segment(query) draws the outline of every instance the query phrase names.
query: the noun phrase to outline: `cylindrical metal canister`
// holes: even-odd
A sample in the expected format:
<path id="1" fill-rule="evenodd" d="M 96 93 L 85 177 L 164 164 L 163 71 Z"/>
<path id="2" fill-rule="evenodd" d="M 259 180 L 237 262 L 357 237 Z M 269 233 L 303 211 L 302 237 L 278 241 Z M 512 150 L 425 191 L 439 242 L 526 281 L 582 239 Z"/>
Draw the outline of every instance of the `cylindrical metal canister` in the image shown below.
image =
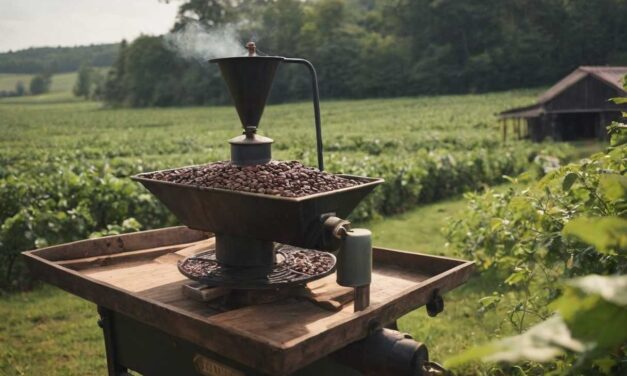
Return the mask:
<path id="1" fill-rule="evenodd" d="M 337 283 L 342 286 L 355 287 L 368 285 L 371 283 L 372 263 L 372 247 L 371 232 L 366 229 L 353 229 L 346 232 L 341 244 L 337 259 Z"/>
<path id="2" fill-rule="evenodd" d="M 247 133 L 249 134 L 239 136 L 229 140 L 231 147 L 231 162 L 238 166 L 243 166 L 268 163 L 271 159 L 271 145 L 273 140 L 269 138 L 257 135 L 253 133 Z"/>

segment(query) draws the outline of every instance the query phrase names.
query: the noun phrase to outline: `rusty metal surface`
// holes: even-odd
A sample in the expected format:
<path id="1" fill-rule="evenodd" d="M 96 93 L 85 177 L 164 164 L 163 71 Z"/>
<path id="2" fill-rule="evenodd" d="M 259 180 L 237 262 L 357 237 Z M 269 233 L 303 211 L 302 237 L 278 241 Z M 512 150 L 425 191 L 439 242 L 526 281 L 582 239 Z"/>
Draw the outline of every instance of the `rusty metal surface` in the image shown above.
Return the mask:
<path id="1" fill-rule="evenodd" d="M 337 217 L 346 218 L 362 199 L 368 195 L 377 185 L 383 183 L 383 179 L 343 175 L 339 176 L 360 181 L 362 184 L 337 190 L 300 197 L 293 198 L 213 188 L 202 188 L 194 186 L 149 179 L 140 174 L 131 178 L 141 183 L 152 193 L 184 224 L 192 229 L 220 234 L 225 234 L 279 242 L 305 248 L 324 249 L 323 238 L 323 214 L 334 213 Z M 146 173 L 151 174 L 158 172 L 165 173 L 173 169 Z"/>

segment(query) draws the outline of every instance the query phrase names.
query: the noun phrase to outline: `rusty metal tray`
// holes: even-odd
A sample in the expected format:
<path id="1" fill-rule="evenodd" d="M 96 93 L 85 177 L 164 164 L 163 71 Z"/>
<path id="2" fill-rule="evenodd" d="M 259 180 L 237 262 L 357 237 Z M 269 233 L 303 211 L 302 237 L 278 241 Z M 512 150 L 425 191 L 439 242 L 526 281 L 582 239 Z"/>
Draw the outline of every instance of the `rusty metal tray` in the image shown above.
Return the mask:
<path id="1" fill-rule="evenodd" d="M 444 293 L 464 283 L 473 271 L 473 263 L 449 258 L 378 248 L 374 249 L 373 281 L 371 287 L 371 304 L 366 310 L 354 313 L 352 303 L 335 312 L 323 309 L 307 300 L 290 299 L 273 303 L 253 305 L 227 311 L 215 311 L 208 304 L 185 297 L 181 287 L 191 281 L 178 272 L 176 264 L 178 260 L 207 248 L 213 241 L 212 235 L 182 227 L 169 228 L 81 241 L 25 252 L 24 256 L 33 274 L 38 278 L 95 303 L 262 372 L 281 375 L 291 373 L 328 354 L 366 336 L 373 321 L 385 325 L 428 302 L 436 289 Z"/>

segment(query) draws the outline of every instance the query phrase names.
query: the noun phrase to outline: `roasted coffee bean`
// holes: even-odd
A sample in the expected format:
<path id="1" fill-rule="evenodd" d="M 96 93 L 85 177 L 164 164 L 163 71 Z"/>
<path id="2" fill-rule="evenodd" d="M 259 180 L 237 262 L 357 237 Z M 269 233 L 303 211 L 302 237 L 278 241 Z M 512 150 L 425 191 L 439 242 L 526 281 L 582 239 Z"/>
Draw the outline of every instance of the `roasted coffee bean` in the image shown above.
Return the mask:
<path id="1" fill-rule="evenodd" d="M 142 175 L 146 178 L 205 188 L 215 188 L 287 197 L 300 197 L 350 187 L 361 184 L 359 181 L 342 177 L 325 172 L 321 172 L 317 169 L 306 167 L 297 161 L 272 161 L 266 164 L 241 167 L 236 166 L 227 161 L 223 161 L 200 166 L 177 169 L 169 171 Z"/>

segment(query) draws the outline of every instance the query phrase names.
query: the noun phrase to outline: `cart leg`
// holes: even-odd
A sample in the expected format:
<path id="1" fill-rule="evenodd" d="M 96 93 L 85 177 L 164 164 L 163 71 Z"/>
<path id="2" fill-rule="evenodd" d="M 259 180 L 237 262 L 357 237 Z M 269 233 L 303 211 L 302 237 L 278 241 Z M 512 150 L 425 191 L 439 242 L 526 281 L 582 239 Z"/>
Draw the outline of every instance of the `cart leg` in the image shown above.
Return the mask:
<path id="1" fill-rule="evenodd" d="M 98 324 L 103 330 L 107 362 L 108 376 L 121 376 L 128 375 L 127 368 L 119 364 L 116 352 L 113 327 L 113 316 L 112 311 L 99 305 L 98 310 L 100 317 Z"/>

